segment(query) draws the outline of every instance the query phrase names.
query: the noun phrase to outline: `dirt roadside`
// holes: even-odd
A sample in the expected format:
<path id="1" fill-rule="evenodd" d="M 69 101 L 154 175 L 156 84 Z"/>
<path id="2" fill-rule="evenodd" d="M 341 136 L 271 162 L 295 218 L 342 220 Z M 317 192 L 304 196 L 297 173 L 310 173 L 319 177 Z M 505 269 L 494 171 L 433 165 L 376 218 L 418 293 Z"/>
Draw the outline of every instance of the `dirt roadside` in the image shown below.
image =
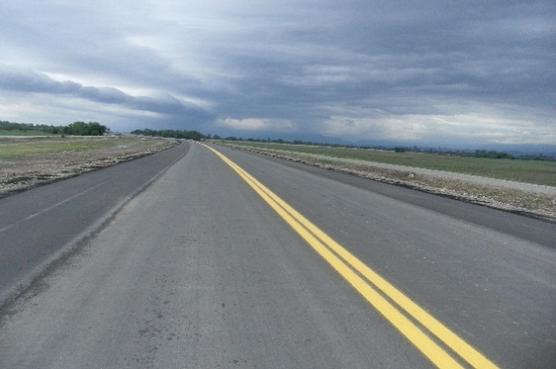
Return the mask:
<path id="1" fill-rule="evenodd" d="M 172 139 L 132 137 L 76 138 L 47 137 L 37 138 L 5 138 L 0 138 L 0 198 L 13 193 L 97 169 L 107 167 L 122 162 L 142 157 L 174 146 L 178 142 Z"/>

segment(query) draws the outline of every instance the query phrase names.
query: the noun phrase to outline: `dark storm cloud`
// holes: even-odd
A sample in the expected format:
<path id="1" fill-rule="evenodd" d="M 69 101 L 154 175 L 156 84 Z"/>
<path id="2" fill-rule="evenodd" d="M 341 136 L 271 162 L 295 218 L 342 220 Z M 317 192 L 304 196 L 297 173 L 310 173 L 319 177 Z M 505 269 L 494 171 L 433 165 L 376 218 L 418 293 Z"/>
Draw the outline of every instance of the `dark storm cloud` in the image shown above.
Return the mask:
<path id="1" fill-rule="evenodd" d="M 29 2 L 12 0 L 0 6 L 0 14 L 5 20 L 0 27 L 5 68 L 24 67 L 37 73 L 3 88 L 25 92 L 27 84 L 45 94 L 79 97 L 102 104 L 124 105 L 128 108 L 165 113 L 164 117 L 152 117 L 140 124 L 180 126 L 180 114 L 189 115 L 188 124 L 197 121 L 204 130 L 259 135 L 289 132 L 305 137 L 325 135 L 350 139 L 366 139 L 399 137 L 423 142 L 452 141 L 516 142 L 555 141 L 556 61 L 556 8 L 552 1 L 422 1 L 418 3 L 393 1 L 270 1 L 258 6 L 250 2 L 146 2 Z M 134 96 L 106 86 L 112 85 L 155 92 L 168 98 Z M 73 83 L 39 77 L 41 72 L 71 76 Z M 134 123 L 121 119 L 120 128 L 133 128 Z"/>
<path id="2" fill-rule="evenodd" d="M 200 119 L 208 120 L 213 115 L 207 111 L 193 105 L 184 102 L 170 95 L 166 95 L 161 97 L 139 96 L 133 96 L 125 93 L 118 89 L 110 87 L 101 87 L 85 86 L 79 83 L 68 81 L 56 81 L 43 74 L 35 72 L 23 72 L 4 68 L 0 70 L 0 89 L 20 92 L 35 93 L 43 93 L 57 95 L 67 95 L 84 99 L 99 103 L 118 105 L 134 109 L 169 115 L 193 115 Z"/>

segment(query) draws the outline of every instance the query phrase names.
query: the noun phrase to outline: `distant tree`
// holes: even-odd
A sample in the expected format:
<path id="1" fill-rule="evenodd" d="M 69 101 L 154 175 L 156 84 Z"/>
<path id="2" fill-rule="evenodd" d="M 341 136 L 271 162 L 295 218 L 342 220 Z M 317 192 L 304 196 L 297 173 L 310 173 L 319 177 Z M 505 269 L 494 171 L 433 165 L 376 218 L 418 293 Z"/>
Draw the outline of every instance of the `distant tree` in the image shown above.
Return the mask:
<path id="1" fill-rule="evenodd" d="M 79 121 L 71 123 L 67 126 L 63 127 L 62 131 L 64 134 L 73 135 L 96 136 L 104 135 L 107 131 L 107 127 L 102 125 L 97 122 L 91 122 L 87 123 Z"/>
<path id="2" fill-rule="evenodd" d="M 138 129 L 131 132 L 132 134 L 148 136 L 154 136 L 172 138 L 190 139 L 198 141 L 206 137 L 198 131 L 178 130 L 164 130 Z"/>
<path id="3" fill-rule="evenodd" d="M 81 122 L 76 122 L 72 123 L 67 126 L 58 126 L 41 124 L 19 123 L 15 123 L 4 121 L 0 121 L 0 129 L 5 130 L 14 130 L 33 131 L 50 133 L 54 134 L 85 135 L 104 135 L 109 129 L 97 122 L 91 122 L 87 123 Z"/>

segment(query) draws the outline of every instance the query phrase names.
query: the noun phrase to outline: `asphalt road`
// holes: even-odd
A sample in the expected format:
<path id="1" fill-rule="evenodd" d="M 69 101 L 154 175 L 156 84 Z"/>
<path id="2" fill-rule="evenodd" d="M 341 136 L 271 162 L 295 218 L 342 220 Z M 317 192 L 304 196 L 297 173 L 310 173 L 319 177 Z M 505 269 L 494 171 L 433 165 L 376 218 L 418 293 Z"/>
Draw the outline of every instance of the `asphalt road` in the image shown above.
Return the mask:
<path id="1" fill-rule="evenodd" d="M 502 368 L 554 368 L 556 357 L 556 225 L 386 185 L 372 188 L 348 176 L 338 176 L 227 149 L 217 148 L 267 187 L 260 187 L 247 175 L 233 169 L 206 147 L 194 143 L 187 154 L 129 202 L 103 227 L 17 299 L 4 307 L 0 328 L 0 368 L 435 368 L 422 343 L 430 339 L 449 357 L 464 363 L 452 341 L 434 337 L 430 318 L 420 320 L 416 310 L 402 311 L 404 300 L 376 282 L 378 293 L 370 294 L 362 267 L 317 248 L 324 238 L 294 225 L 305 221 L 277 201 L 282 199 L 393 286 L 482 354 L 465 353 L 465 358 L 480 355 Z M 43 241 L 73 227 L 72 219 L 85 212 L 78 196 L 54 208 L 0 233 L 2 254 L 18 246 L 4 241 L 9 231 L 21 237 Z M 19 200 L 23 209 L 34 201 L 24 198 L 38 189 L 0 200 L 1 228 L 40 211 L 17 213 Z M 69 180 L 43 187 L 59 194 Z M 65 195 L 72 196 L 100 182 L 83 181 L 89 185 Z M 19 274 L 11 274 L 11 283 L 22 278 L 29 268 L 23 268 Z M 91 189 L 88 197 L 100 202 L 106 190 L 94 196 Z M 64 240 L 52 243 L 62 248 L 76 233 Z M 35 254 L 32 241 L 22 253 Z M 2 265 L 17 269 L 17 263 L 26 257 Z M 116 178 L 119 165 L 105 179 Z M 53 219 L 60 225 L 49 233 Z M 65 199 L 58 198 L 53 203 L 45 202 L 46 208 Z M 98 214 L 88 220 L 92 225 Z"/>
<path id="2" fill-rule="evenodd" d="M 176 147 L 135 160 L 122 163 L 105 169 L 99 170 L 16 194 L 0 200 L 0 301 L 6 298 L 21 282 L 42 269 L 52 259 L 58 257 L 64 246 L 85 237 L 130 197 L 187 152 L 189 144 L 185 143 Z"/>

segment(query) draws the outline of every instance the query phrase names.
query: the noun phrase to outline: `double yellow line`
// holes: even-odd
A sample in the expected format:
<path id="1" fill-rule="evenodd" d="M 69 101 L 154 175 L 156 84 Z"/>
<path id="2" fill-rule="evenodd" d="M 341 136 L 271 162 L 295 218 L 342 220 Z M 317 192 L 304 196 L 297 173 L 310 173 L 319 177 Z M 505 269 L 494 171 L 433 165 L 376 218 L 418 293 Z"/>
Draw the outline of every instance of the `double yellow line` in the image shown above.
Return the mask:
<path id="1" fill-rule="evenodd" d="M 351 285 L 404 336 L 434 364 L 439 368 L 454 369 L 465 368 L 458 360 L 462 360 L 474 368 L 489 369 L 498 369 L 496 365 L 395 287 L 316 226 L 247 172 L 224 155 L 212 147 L 204 145 L 227 164 L 288 224 Z"/>

